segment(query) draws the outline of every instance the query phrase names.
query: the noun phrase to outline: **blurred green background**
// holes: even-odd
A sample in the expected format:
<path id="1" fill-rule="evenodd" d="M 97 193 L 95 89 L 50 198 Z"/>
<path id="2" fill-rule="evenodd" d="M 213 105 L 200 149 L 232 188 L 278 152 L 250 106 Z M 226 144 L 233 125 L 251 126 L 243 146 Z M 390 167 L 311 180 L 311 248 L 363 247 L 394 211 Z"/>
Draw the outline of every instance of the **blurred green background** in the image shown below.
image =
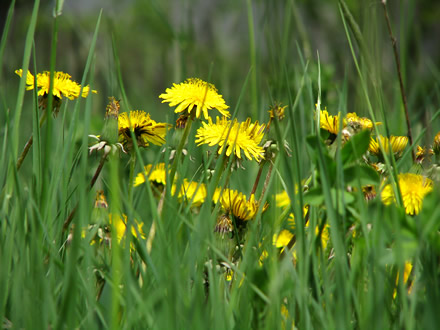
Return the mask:
<path id="1" fill-rule="evenodd" d="M 115 75 L 111 38 L 114 38 L 125 86 L 131 109 L 144 109 L 157 120 L 165 120 L 167 115 L 173 116 L 168 106 L 161 104 L 158 95 L 168 87 L 189 77 L 198 77 L 213 82 L 233 110 L 248 73 L 252 70 L 251 77 L 238 115 L 239 119 L 257 115 L 259 120 L 267 120 L 267 109 L 274 100 L 287 104 L 286 77 L 302 70 L 302 62 L 310 61 L 308 70 L 314 87 L 309 96 L 315 101 L 317 97 L 318 65 L 318 53 L 321 67 L 322 103 L 334 115 L 340 110 L 339 96 L 345 77 L 348 91 L 347 110 L 367 115 L 365 101 L 361 94 L 358 78 L 349 49 L 337 1 L 228 1 L 224 0 L 198 1 L 194 0 L 178 1 L 109 1 L 66 0 L 58 22 L 59 28 L 56 69 L 70 73 L 77 82 L 81 79 L 96 22 L 102 7 L 103 15 L 96 52 L 93 87 L 100 92 L 94 99 L 94 112 L 103 116 L 108 96 L 120 97 Z M 397 37 L 411 118 L 416 131 L 427 124 L 433 111 L 433 104 L 438 104 L 440 49 L 438 39 L 440 32 L 440 1 L 389 1 L 388 5 L 394 33 Z M 382 105 L 387 113 L 397 119 L 390 123 L 393 134 L 406 134 L 393 54 L 380 1 L 346 1 L 361 29 L 373 62 L 372 86 L 380 89 L 383 95 L 376 100 L 375 108 Z M 25 37 L 34 1 L 18 0 L 16 6 L 2 66 L 1 89 L 9 91 L 1 95 L 15 95 L 19 81 L 13 70 L 21 67 Z M 49 70 L 54 1 L 43 1 L 40 7 L 35 37 L 36 64 L 38 71 Z M 251 4 L 254 33 L 251 38 L 249 20 L 249 4 Z M 250 39 L 254 39 L 256 68 L 252 68 L 252 49 Z M 6 17 L 9 1 L 2 1 L 1 16 Z M 15 97 L 3 100 L 9 109 L 14 107 Z M 432 132 L 428 130 L 427 141 L 432 141 Z M 251 101 L 256 90 L 258 102 Z M 299 86 L 291 85 L 293 90 Z"/>

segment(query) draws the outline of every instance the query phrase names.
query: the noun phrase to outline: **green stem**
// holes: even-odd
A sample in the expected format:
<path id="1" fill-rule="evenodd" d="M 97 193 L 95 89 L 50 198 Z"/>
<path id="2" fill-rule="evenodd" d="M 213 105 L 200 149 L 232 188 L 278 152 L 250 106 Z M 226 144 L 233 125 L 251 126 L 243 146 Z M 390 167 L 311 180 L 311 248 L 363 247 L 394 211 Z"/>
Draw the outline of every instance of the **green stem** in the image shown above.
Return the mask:
<path id="1" fill-rule="evenodd" d="M 193 120 L 193 116 L 189 116 L 188 120 L 186 124 L 183 136 L 178 146 L 172 166 L 170 174 L 170 182 L 166 184 L 169 184 L 169 187 L 172 187 L 179 160 L 184 146 L 186 142 L 188 136 L 191 129 L 192 124 Z"/>
<path id="2" fill-rule="evenodd" d="M 407 133 L 411 147 L 413 144 L 413 140 L 410 122 L 406 96 L 402 78 L 400 61 L 398 52 L 397 47 L 397 41 L 393 34 L 385 0 L 382 0 L 383 7 L 384 9 L 384 13 L 387 24 L 389 35 L 392 45 L 396 66 L 401 94 L 403 104 L 405 113 L 405 117 L 407 125 Z M 414 163 L 415 160 L 414 148 L 413 148 L 411 153 L 412 157 Z"/>
<path id="3" fill-rule="evenodd" d="M 128 193 L 128 199 L 131 204 L 132 199 L 133 187 L 133 183 L 134 173 L 136 162 L 136 154 L 134 148 L 131 153 L 130 164 L 129 180 Z"/>
<path id="4" fill-rule="evenodd" d="M 90 183 L 89 190 L 90 191 L 93 187 L 102 170 L 108 155 L 108 153 L 103 153 L 100 162 Z M 78 208 L 79 204 L 80 203 L 77 203 L 74 208 L 71 212 L 68 217 L 65 221 L 63 225 L 63 231 L 62 229 L 63 234 L 66 231 L 70 224 Z"/>

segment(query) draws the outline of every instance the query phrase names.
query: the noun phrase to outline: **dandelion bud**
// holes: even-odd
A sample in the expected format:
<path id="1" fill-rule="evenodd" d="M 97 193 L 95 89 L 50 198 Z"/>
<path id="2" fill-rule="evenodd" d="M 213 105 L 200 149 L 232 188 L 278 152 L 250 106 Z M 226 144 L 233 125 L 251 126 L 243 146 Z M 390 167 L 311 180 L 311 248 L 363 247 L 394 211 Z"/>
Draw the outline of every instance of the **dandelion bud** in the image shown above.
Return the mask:
<path id="1" fill-rule="evenodd" d="M 268 111 L 270 115 L 271 120 L 275 118 L 276 119 L 280 121 L 284 119 L 285 117 L 285 108 L 288 106 L 281 106 L 281 103 L 276 103 L 270 107 L 270 110 Z"/>
<path id="2" fill-rule="evenodd" d="M 109 102 L 106 108 L 105 123 L 103 133 L 103 137 L 102 139 L 106 141 L 110 144 L 116 143 L 118 140 L 118 121 L 120 105 L 118 100 L 115 99 L 115 97 L 109 97 Z"/>

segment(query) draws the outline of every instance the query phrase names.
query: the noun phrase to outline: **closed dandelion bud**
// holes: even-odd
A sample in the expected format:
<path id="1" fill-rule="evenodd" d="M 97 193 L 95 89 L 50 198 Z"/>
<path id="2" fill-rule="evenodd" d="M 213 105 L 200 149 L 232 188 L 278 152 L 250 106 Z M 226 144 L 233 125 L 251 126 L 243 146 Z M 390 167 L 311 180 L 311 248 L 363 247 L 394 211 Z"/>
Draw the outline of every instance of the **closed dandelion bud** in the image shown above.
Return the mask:
<path id="1" fill-rule="evenodd" d="M 94 209 L 93 209 L 91 218 L 92 222 L 92 224 L 97 224 L 101 226 L 104 226 L 108 221 L 108 204 L 105 196 L 103 190 L 98 190 L 95 199 Z"/>
<path id="2" fill-rule="evenodd" d="M 433 151 L 436 156 L 439 156 L 440 154 L 440 132 L 438 132 L 434 138 L 433 147 Z"/>
<path id="3" fill-rule="evenodd" d="M 106 108 L 105 121 L 102 140 L 106 141 L 110 144 L 115 144 L 118 140 L 118 121 L 120 105 L 118 100 L 115 99 L 115 97 L 109 97 L 109 102 Z"/>

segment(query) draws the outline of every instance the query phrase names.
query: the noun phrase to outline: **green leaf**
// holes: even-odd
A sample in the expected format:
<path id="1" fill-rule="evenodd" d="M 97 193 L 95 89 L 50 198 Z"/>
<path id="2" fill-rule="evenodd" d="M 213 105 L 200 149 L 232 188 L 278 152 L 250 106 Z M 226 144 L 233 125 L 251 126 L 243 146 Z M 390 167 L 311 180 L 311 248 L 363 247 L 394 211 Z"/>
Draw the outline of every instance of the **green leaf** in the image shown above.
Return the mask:
<path id="1" fill-rule="evenodd" d="M 351 163 L 361 158 L 362 156 L 368 149 L 370 141 L 370 130 L 364 130 L 356 134 L 349 139 L 345 144 L 342 149 L 341 153 L 341 157 L 343 164 Z"/>
<path id="2" fill-rule="evenodd" d="M 330 193 L 332 200 L 332 204 L 335 205 L 337 204 L 338 209 L 342 209 L 344 205 L 352 203 L 355 199 L 353 195 L 348 192 L 344 191 L 341 192 L 334 188 L 330 188 Z M 304 196 L 304 202 L 312 206 L 320 206 L 324 204 L 325 198 L 321 187 L 317 187 L 308 191 Z M 341 197 L 343 193 L 343 199 Z"/>
<path id="3" fill-rule="evenodd" d="M 376 171 L 372 168 L 368 166 L 364 165 L 353 165 L 344 169 L 344 176 L 346 184 L 353 185 L 358 185 L 362 186 L 372 184 L 377 184 L 379 181 L 379 176 Z"/>
<path id="4" fill-rule="evenodd" d="M 323 204 L 324 202 L 324 195 L 321 187 L 315 187 L 317 188 L 310 189 L 304 196 L 304 201 L 306 204 L 310 204 L 312 206 L 318 206 Z"/>

